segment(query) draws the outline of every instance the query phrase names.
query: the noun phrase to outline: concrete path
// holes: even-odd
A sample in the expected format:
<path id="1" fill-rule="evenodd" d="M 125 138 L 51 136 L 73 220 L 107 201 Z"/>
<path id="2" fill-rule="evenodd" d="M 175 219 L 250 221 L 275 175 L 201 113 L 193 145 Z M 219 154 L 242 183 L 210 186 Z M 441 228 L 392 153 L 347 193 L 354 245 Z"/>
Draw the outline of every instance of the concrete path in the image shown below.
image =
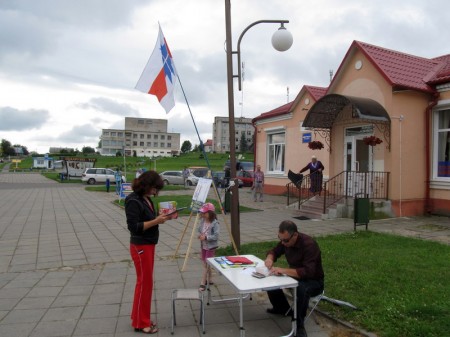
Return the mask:
<path id="1" fill-rule="evenodd" d="M 115 198 L 114 193 L 87 192 L 82 184 L 60 184 L 33 173 L 0 173 L 0 336 L 33 336 L 136 336 L 130 325 L 130 309 L 136 275 L 128 251 L 129 234 L 126 228 L 124 210 L 111 203 Z M 198 288 L 201 266 L 198 256 L 198 241 L 194 241 L 186 270 L 180 273 L 184 258 L 171 259 L 187 221 L 187 217 L 180 217 L 161 226 L 160 242 L 157 247 L 155 274 L 155 289 L 152 312 L 160 328 L 159 336 L 170 336 L 170 292 L 176 288 Z M 241 214 L 241 243 L 276 239 L 277 227 L 281 220 L 292 218 L 297 212 L 285 208 L 285 197 L 266 196 L 265 202 L 253 203 L 249 189 L 240 189 L 240 204 L 262 210 Z M 368 227 L 372 230 L 422 238 L 450 244 L 450 220 L 444 216 L 373 221 Z M 247 336 L 281 336 L 289 331 L 290 321 L 266 314 L 265 308 L 269 306 L 265 294 L 255 294 L 252 301 L 246 301 L 244 315 Z M 211 305 L 206 308 L 206 334 L 212 336 L 239 336 L 237 303 Z M 188 301 L 177 304 L 178 325 L 175 329 L 175 336 L 202 336 L 198 324 L 198 303 Z M 352 219 L 318 221 L 299 221 L 294 219 L 302 231 L 314 236 L 353 231 Z M 331 336 L 331 329 L 326 321 L 309 320 L 306 327 L 310 337 Z M 213 289 L 215 296 L 225 296 L 234 293 L 220 275 L 215 275 L 216 284 Z M 228 215 L 226 219 L 219 217 L 222 226 L 221 245 L 228 245 L 230 241 L 225 224 L 231 222 Z M 180 253 L 186 254 L 192 226 L 180 246 Z M 194 190 L 171 193 L 192 194 Z"/>

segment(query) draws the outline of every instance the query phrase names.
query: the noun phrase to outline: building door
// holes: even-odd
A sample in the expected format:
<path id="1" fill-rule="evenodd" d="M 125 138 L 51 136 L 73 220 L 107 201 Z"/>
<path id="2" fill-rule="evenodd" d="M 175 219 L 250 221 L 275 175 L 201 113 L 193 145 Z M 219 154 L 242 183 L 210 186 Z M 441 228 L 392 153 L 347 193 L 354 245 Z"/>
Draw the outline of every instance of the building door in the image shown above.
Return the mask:
<path id="1" fill-rule="evenodd" d="M 373 126 L 361 126 L 357 127 L 347 128 L 344 145 L 345 149 L 344 159 L 345 158 L 344 168 L 348 175 L 346 182 L 347 195 L 354 196 L 359 193 L 366 194 L 370 194 L 370 184 L 372 161 L 372 154 L 370 150 L 370 146 L 366 145 L 363 140 L 364 137 L 369 136 L 373 133 Z"/>

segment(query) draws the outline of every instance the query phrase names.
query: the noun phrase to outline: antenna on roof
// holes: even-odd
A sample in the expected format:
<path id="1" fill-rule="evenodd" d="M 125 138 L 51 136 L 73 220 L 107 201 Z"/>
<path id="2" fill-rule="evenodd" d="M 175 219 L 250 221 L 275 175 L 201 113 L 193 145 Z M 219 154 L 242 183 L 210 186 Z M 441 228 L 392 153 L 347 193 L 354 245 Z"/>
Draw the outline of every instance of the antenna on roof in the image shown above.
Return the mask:
<path id="1" fill-rule="evenodd" d="M 244 60 L 241 64 L 242 74 L 241 72 L 242 83 L 241 98 L 241 102 L 239 103 L 241 106 L 241 118 L 243 117 L 244 99 L 244 95 L 243 84 L 245 77 L 245 64 Z"/>
<path id="2" fill-rule="evenodd" d="M 329 71 L 330 80 L 330 84 L 333 78 L 333 71 L 331 68 Z"/>
<path id="3" fill-rule="evenodd" d="M 287 103 L 289 103 L 289 88 L 287 85 Z"/>

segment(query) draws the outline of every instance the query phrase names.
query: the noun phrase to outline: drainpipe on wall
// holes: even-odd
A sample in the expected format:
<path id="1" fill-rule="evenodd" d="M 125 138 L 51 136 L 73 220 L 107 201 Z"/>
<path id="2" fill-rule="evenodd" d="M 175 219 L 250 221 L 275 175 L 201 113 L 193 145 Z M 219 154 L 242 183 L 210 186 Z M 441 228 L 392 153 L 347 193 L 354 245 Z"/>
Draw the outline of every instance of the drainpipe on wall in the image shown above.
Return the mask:
<path id="1" fill-rule="evenodd" d="M 430 120 L 432 111 L 434 107 L 437 103 L 439 98 L 439 93 L 437 92 L 433 94 L 433 99 L 428 105 L 425 111 L 425 124 L 426 146 L 426 179 L 425 184 L 426 182 L 425 209 L 426 214 L 431 214 L 432 208 L 430 197 L 430 189 L 431 153 L 430 129 L 431 125 Z"/>
<path id="2" fill-rule="evenodd" d="M 257 171 L 256 170 L 256 155 L 257 133 L 257 127 L 256 127 L 254 122 L 252 122 L 252 125 L 254 129 L 253 151 L 254 155 L 254 165 L 253 172 Z"/>

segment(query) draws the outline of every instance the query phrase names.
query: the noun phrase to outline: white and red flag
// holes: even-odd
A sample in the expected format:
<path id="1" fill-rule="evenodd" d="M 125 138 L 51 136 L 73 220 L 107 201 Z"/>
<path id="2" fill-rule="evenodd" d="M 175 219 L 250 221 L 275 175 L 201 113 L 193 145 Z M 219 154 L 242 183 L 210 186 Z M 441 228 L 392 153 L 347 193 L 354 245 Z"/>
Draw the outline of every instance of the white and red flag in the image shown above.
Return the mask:
<path id="1" fill-rule="evenodd" d="M 140 91 L 150 94 L 155 95 L 167 114 L 175 105 L 174 93 L 176 70 L 172 56 L 162 31 L 161 27 L 159 27 L 159 35 L 154 49 L 147 63 L 135 88 Z"/>

